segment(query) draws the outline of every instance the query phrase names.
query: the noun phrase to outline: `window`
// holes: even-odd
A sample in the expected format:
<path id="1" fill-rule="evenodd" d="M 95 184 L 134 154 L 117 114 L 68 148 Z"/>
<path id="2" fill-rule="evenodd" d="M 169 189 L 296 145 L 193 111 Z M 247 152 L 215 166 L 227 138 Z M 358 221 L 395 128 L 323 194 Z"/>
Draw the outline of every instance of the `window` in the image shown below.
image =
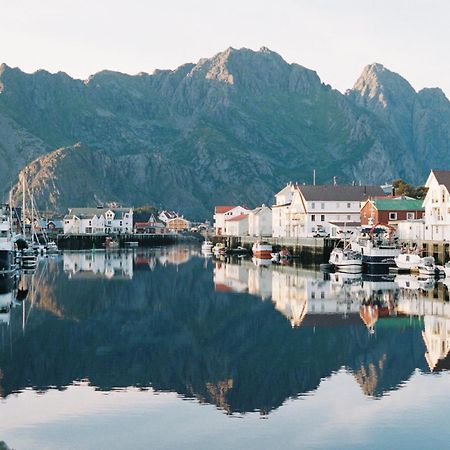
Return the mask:
<path id="1" fill-rule="evenodd" d="M 315 220 L 315 215 L 311 215 L 311 221 L 314 222 Z"/>
<path id="2" fill-rule="evenodd" d="M 351 208 L 351 203 L 347 203 L 347 208 Z"/>
<path id="3" fill-rule="evenodd" d="M 406 219 L 409 220 L 414 220 L 415 216 L 414 212 L 407 212 L 406 215 Z"/>
<path id="4" fill-rule="evenodd" d="M 325 204 L 323 203 L 321 203 L 321 209 L 324 209 L 325 208 Z"/>
<path id="5" fill-rule="evenodd" d="M 397 213 L 395 212 L 389 212 L 389 220 L 397 220 Z"/>
<path id="6" fill-rule="evenodd" d="M 347 220 L 351 220 L 351 215 L 347 215 Z"/>
<path id="7" fill-rule="evenodd" d="M 340 205 L 338 201 L 336 204 L 336 208 L 339 209 Z"/>
<path id="8" fill-rule="evenodd" d="M 325 220 L 325 215 L 321 215 L 321 222 L 324 222 Z"/>
<path id="9" fill-rule="evenodd" d="M 312 202 L 311 205 L 311 209 L 315 209 L 315 202 Z"/>

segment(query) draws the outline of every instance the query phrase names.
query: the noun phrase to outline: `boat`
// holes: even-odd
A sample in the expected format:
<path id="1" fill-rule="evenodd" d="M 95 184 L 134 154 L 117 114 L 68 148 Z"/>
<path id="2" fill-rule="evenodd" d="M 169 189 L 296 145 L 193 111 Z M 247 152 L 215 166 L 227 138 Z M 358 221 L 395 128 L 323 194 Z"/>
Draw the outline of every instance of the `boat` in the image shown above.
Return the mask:
<path id="1" fill-rule="evenodd" d="M 59 250 L 57 244 L 53 241 L 48 241 L 45 246 L 45 250 L 47 254 L 58 254 L 59 252 Z"/>
<path id="2" fill-rule="evenodd" d="M 414 271 L 418 271 L 419 266 L 422 262 L 422 258 L 419 254 L 415 253 L 401 253 L 394 258 L 395 264 L 398 269 L 405 270 Z"/>
<path id="3" fill-rule="evenodd" d="M 394 228 L 386 225 L 377 225 L 368 229 L 362 229 L 351 242 L 351 249 L 362 254 L 362 258 L 363 268 L 370 272 L 388 273 L 390 267 L 395 265 L 395 259 L 400 253 L 400 249 L 397 244 L 397 240 L 394 235 Z"/>
<path id="4" fill-rule="evenodd" d="M 448 263 L 445 263 L 444 268 L 445 277 L 448 278 L 450 278 L 450 262 L 446 262 Z"/>
<path id="5" fill-rule="evenodd" d="M 111 237 L 107 236 L 109 237 L 106 237 L 104 244 L 103 244 L 106 249 L 111 249 L 118 248 L 119 246 L 119 242 Z"/>
<path id="6" fill-rule="evenodd" d="M 213 245 L 212 241 L 208 240 L 204 240 L 201 247 L 202 252 L 211 252 L 213 247 Z"/>
<path id="7" fill-rule="evenodd" d="M 9 205 L 0 205 L 0 273 L 10 273 L 15 271 L 16 267 L 15 245 L 12 232 L 11 210 Z"/>
<path id="8" fill-rule="evenodd" d="M 37 257 L 33 249 L 27 248 L 28 249 L 23 249 L 20 253 L 19 258 L 21 267 L 24 269 L 34 269 L 37 265 Z"/>
<path id="9" fill-rule="evenodd" d="M 226 250 L 226 254 L 231 255 L 244 255 L 248 254 L 249 251 L 245 248 L 241 246 L 238 246 L 238 247 L 231 249 Z"/>
<path id="10" fill-rule="evenodd" d="M 419 273 L 422 275 L 430 276 L 432 277 L 439 276 L 441 272 L 441 268 L 435 264 L 435 259 L 431 256 L 427 256 L 429 257 L 424 257 L 418 267 Z"/>
<path id="11" fill-rule="evenodd" d="M 332 250 L 329 260 L 329 263 L 333 265 L 336 270 L 343 272 L 356 273 L 362 273 L 363 264 L 362 257 L 361 253 L 355 251 L 348 248 L 341 248 L 337 247 Z"/>
<path id="12" fill-rule="evenodd" d="M 263 241 L 258 241 L 254 243 L 252 247 L 252 251 L 253 255 L 257 258 L 264 259 L 269 259 L 269 261 L 272 257 L 272 246 L 270 243 Z"/>
<path id="13" fill-rule="evenodd" d="M 224 243 L 218 242 L 212 249 L 213 253 L 217 256 L 218 255 L 225 255 L 226 253 L 226 247 Z"/>

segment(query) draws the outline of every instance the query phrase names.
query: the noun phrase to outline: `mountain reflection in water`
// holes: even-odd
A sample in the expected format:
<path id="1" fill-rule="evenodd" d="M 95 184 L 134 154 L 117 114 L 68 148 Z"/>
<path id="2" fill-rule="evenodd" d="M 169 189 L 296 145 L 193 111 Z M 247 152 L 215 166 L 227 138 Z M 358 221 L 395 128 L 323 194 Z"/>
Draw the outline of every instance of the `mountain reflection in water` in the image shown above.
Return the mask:
<path id="1" fill-rule="evenodd" d="M 16 301 L 1 324 L 0 391 L 3 397 L 30 387 L 44 391 L 50 388 L 62 389 L 77 380 L 85 380 L 104 391 L 132 386 L 175 392 L 186 397 L 213 404 L 229 413 L 256 411 L 267 413 L 283 404 L 285 400 L 315 391 L 323 379 L 344 368 L 351 373 L 366 395 L 376 398 L 403 385 L 416 369 L 426 372 L 435 372 L 447 368 L 449 345 L 447 338 L 450 316 L 447 287 L 443 284 L 423 283 L 412 277 L 371 279 L 335 274 L 326 275 L 316 271 L 290 266 L 260 266 L 246 260 L 227 262 L 202 258 L 195 247 L 171 247 L 144 251 L 81 253 L 67 253 L 58 258 L 41 262 L 37 273 L 19 281 L 31 283 L 27 299 L 21 304 Z M 11 294 L 12 287 L 3 289 Z"/>

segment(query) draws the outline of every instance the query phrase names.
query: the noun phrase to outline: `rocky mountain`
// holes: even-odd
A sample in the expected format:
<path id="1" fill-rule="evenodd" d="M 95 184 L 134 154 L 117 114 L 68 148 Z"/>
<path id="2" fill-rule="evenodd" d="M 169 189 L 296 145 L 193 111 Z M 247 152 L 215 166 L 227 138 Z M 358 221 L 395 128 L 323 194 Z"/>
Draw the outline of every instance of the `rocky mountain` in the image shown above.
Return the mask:
<path id="1" fill-rule="evenodd" d="M 265 48 L 256 51 L 230 48 L 214 57 L 175 69 L 133 76 L 104 70 L 83 81 L 74 79 L 63 73 L 51 74 L 45 71 L 28 74 L 3 64 L 0 68 L 0 159 L 0 187 L 5 193 L 25 173 L 32 184 L 38 206 L 49 210 L 112 201 L 134 205 L 149 204 L 177 209 L 193 218 L 210 217 L 214 204 L 239 202 L 251 205 L 272 201 L 273 195 L 286 181 L 310 182 L 313 168 L 317 173 L 317 181 L 327 183 L 336 175 L 338 182 L 383 182 L 400 176 L 413 183 L 423 182 L 430 167 L 450 165 L 450 103 L 440 89 L 424 89 L 417 94 L 405 79 L 377 64 L 367 66 L 353 88 L 344 95 L 321 82 L 317 73 L 297 64 L 288 64 L 280 55 Z M 20 182 L 14 189 L 15 196 L 20 194 Z"/>

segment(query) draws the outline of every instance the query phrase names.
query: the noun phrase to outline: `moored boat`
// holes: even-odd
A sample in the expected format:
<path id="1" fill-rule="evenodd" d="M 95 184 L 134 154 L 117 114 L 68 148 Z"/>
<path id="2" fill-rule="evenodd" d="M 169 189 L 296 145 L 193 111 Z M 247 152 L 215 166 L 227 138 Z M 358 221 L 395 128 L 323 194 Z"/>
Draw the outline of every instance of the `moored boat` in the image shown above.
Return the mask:
<path id="1" fill-rule="evenodd" d="M 211 252 L 213 245 L 212 241 L 208 240 L 204 240 L 201 248 L 202 252 L 207 252 L 207 251 Z"/>
<path id="2" fill-rule="evenodd" d="M 0 205 L 0 273 L 8 273 L 13 272 L 16 268 L 15 259 L 15 246 L 12 233 L 11 224 L 11 213 L 9 205 Z"/>
<path id="3" fill-rule="evenodd" d="M 394 258 L 397 268 L 403 270 L 418 271 L 419 265 L 421 264 L 422 260 L 419 254 L 415 253 L 401 253 Z"/>
<path id="4" fill-rule="evenodd" d="M 346 249 L 336 247 L 332 251 L 330 256 L 329 263 L 331 264 L 339 271 L 354 273 L 358 273 L 362 272 L 362 255 L 359 253 L 350 249 Z"/>
<path id="5" fill-rule="evenodd" d="M 272 257 L 272 246 L 270 243 L 263 241 L 258 241 L 254 243 L 252 247 L 252 251 L 253 255 L 257 258 L 264 259 L 271 259 Z"/>

